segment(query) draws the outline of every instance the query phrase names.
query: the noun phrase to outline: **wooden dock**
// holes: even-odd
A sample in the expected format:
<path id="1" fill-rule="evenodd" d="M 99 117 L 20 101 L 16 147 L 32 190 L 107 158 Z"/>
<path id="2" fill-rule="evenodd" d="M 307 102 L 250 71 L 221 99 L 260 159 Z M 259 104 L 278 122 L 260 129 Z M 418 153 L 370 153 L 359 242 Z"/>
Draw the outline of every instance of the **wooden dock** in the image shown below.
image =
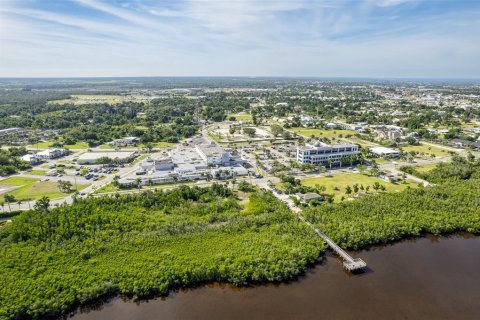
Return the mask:
<path id="1" fill-rule="evenodd" d="M 332 239 L 322 232 L 309 222 L 300 214 L 299 215 L 300 219 L 314 230 L 329 246 L 335 253 L 343 259 L 343 265 L 345 269 L 351 272 L 362 270 L 367 266 L 366 262 L 359 258 L 353 259 L 348 253 L 335 243 Z"/>
<path id="2" fill-rule="evenodd" d="M 294 205 L 294 203 L 289 199 L 282 198 L 282 196 L 276 192 L 272 194 L 282 201 L 287 203 L 290 209 L 295 213 L 296 213 L 300 220 L 312 228 L 329 246 L 335 253 L 343 259 L 343 264 L 344 268 L 350 272 L 355 272 L 364 269 L 367 265 L 362 259 L 358 258 L 354 259 L 345 251 L 335 243 L 332 239 L 315 227 L 315 226 L 305 219 L 301 212 L 301 209 Z M 264 186 L 260 186 L 262 187 L 268 190 L 268 188 Z"/>

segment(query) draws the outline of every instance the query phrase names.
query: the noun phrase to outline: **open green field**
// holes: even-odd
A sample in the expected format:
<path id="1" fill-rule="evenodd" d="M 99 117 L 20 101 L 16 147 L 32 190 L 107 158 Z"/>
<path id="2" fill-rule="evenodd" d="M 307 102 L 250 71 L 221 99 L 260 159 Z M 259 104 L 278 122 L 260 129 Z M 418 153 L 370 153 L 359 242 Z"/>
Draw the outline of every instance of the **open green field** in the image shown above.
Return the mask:
<path id="1" fill-rule="evenodd" d="M 395 159 L 386 159 L 379 157 L 381 158 L 376 158 L 374 159 L 375 163 L 380 164 L 384 164 L 391 163 L 395 161 Z"/>
<path id="2" fill-rule="evenodd" d="M 414 165 L 416 170 L 422 173 L 424 173 L 428 172 L 433 169 L 437 166 L 437 163 L 432 163 L 428 164 Z"/>
<path id="3" fill-rule="evenodd" d="M 166 148 L 171 147 L 176 145 L 176 143 L 167 142 L 163 141 L 159 142 L 153 143 L 154 147 L 157 148 Z M 139 146 L 143 148 L 146 146 L 143 144 L 142 144 Z"/>
<path id="4" fill-rule="evenodd" d="M 344 137 L 347 135 L 353 135 L 357 133 L 356 131 L 350 130 L 343 130 L 341 129 L 335 130 L 315 129 L 309 128 L 291 128 L 291 130 L 302 136 L 309 138 L 313 135 L 316 137 L 326 137 L 330 139 L 333 138 L 339 137 L 340 134 Z"/>
<path id="5" fill-rule="evenodd" d="M 44 149 L 51 148 L 55 141 L 51 140 L 53 141 L 48 141 L 36 143 L 37 144 L 28 145 L 29 148 L 33 148 Z M 85 142 L 78 142 L 72 145 L 64 145 L 64 148 L 71 149 L 88 149 L 89 147 L 89 145 Z"/>
<path id="6" fill-rule="evenodd" d="M 95 148 L 104 149 L 112 149 L 112 150 L 116 148 L 108 144 L 104 144 L 99 146 L 98 146 Z"/>
<path id="7" fill-rule="evenodd" d="M 17 186 L 20 187 L 7 193 L 15 196 L 16 200 L 23 200 L 30 199 L 35 200 L 40 198 L 45 195 L 52 199 L 65 197 L 67 194 L 63 193 L 59 191 L 57 182 L 45 181 L 41 181 L 37 179 L 32 178 L 16 177 L 11 177 L 4 180 L 0 181 L 0 185 L 7 186 Z M 77 185 L 79 191 L 85 188 L 87 185 Z M 75 187 L 73 185 L 73 190 Z"/>
<path id="8" fill-rule="evenodd" d="M 449 151 L 440 147 L 438 147 L 427 145 L 421 144 L 417 146 L 407 146 L 402 148 L 403 150 L 407 152 L 414 151 L 418 152 L 420 154 L 417 156 L 422 156 L 422 152 L 423 153 L 423 157 L 430 157 L 431 154 L 433 154 L 437 157 L 449 156 Z"/>
<path id="9" fill-rule="evenodd" d="M 361 139 L 354 136 L 353 137 L 349 137 L 347 142 L 347 139 L 341 139 L 342 142 L 349 143 L 354 143 L 359 145 L 363 148 L 366 148 L 378 146 L 378 144 L 372 143 L 372 142 Z"/>
<path id="10" fill-rule="evenodd" d="M 237 121 L 252 121 L 252 116 L 249 114 L 245 112 L 241 112 L 236 114 L 231 114 L 227 115 L 226 120 L 229 120 L 230 117 L 235 117 Z"/>
<path id="11" fill-rule="evenodd" d="M 90 148 L 88 144 L 89 143 L 83 142 L 78 142 L 73 145 L 64 145 L 65 148 L 72 149 L 86 149 Z"/>
<path id="12" fill-rule="evenodd" d="M 46 141 L 44 142 L 40 142 L 35 144 L 29 145 L 26 147 L 32 148 L 45 149 L 50 148 L 50 146 L 55 142 L 53 141 Z"/>
<path id="13" fill-rule="evenodd" d="M 374 193 L 372 186 L 375 182 L 378 182 L 386 187 L 386 192 L 398 192 L 404 190 L 409 186 L 413 188 L 417 185 L 414 181 L 407 180 L 405 184 L 403 182 L 395 183 L 388 182 L 376 177 L 361 173 L 348 173 L 344 174 L 338 174 L 331 176 L 326 176 L 301 179 L 302 185 L 309 186 L 314 186 L 318 184 L 326 187 L 326 192 L 335 195 L 335 201 L 340 201 L 342 196 L 348 197 L 344 194 L 348 184 L 351 188 L 355 184 L 363 185 L 365 187 L 370 186 L 369 193 Z M 338 191 L 334 189 L 338 187 Z"/>
<path id="14" fill-rule="evenodd" d="M 150 97 L 139 95 L 130 95 L 126 96 L 122 95 L 71 95 L 71 99 L 66 99 L 51 101 L 48 103 L 55 104 L 72 104 L 76 105 L 101 103 L 108 104 L 115 104 L 130 101 L 148 101 Z"/>
<path id="15" fill-rule="evenodd" d="M 45 175 L 46 171 L 44 170 L 40 170 L 40 169 L 38 170 L 33 170 L 26 172 L 26 174 L 35 175 Z"/>

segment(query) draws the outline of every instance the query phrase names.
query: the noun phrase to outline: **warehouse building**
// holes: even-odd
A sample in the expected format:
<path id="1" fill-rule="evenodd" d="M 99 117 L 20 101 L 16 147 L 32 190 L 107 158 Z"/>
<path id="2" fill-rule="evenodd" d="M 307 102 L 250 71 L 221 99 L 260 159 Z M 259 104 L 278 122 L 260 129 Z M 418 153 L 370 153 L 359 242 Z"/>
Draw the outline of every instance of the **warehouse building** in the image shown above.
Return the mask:
<path id="1" fill-rule="evenodd" d="M 135 158 L 136 154 L 135 152 L 123 151 L 114 151 L 110 152 L 88 152 L 83 154 L 78 158 L 77 163 L 81 165 L 90 165 L 99 164 L 102 159 L 106 158 L 110 159 L 114 163 L 125 163 L 129 162 Z"/>

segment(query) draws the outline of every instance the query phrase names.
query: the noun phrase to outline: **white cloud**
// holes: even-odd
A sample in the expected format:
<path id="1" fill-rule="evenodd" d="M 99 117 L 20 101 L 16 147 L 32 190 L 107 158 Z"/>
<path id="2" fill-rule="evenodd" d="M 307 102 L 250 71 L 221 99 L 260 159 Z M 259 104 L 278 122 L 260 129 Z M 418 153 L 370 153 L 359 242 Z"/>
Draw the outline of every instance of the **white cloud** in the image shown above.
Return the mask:
<path id="1" fill-rule="evenodd" d="M 401 0 L 368 1 L 359 5 L 354 2 L 310 1 L 271 1 L 249 0 L 222 1 L 214 0 L 191 0 L 167 6 L 136 1 L 117 6 L 98 0 L 75 0 L 73 5 L 102 14 L 90 16 L 73 11 L 69 13 L 35 8 L 13 2 L 0 7 L 0 76 L 77 76 L 234 75 L 379 76 L 479 76 L 480 65 L 475 62 L 480 53 L 480 45 L 476 39 L 480 27 L 474 13 L 453 12 L 434 16 L 420 16 L 405 23 L 400 12 L 389 13 L 388 8 L 406 2 Z M 372 10 L 380 4 L 385 11 L 383 15 L 373 15 Z"/>

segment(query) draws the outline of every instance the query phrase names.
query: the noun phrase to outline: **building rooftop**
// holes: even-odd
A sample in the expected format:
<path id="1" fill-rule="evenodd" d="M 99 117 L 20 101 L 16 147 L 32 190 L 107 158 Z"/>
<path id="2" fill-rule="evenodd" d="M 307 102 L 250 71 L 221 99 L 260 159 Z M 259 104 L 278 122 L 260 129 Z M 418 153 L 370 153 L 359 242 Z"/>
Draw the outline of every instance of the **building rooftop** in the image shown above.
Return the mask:
<path id="1" fill-rule="evenodd" d="M 370 148 L 369 148 L 371 152 L 378 154 L 387 154 L 398 153 L 399 151 L 390 148 L 382 147 L 372 147 Z"/>
<path id="2" fill-rule="evenodd" d="M 198 145 L 195 147 L 207 157 L 214 156 L 220 156 L 225 153 L 225 149 L 215 144 L 200 144 L 202 145 Z"/>
<path id="3" fill-rule="evenodd" d="M 322 196 L 316 193 L 308 193 L 301 195 L 302 199 L 306 202 L 308 202 L 312 200 L 315 200 L 322 199 Z"/>
<path id="4" fill-rule="evenodd" d="M 78 160 L 94 160 L 99 159 L 103 157 L 107 157 L 111 159 L 126 159 L 132 157 L 134 154 L 134 152 L 124 151 L 113 151 L 111 152 L 88 152 L 83 154 L 79 156 Z"/>
<path id="5" fill-rule="evenodd" d="M 319 141 L 314 141 L 316 142 L 307 143 L 305 144 L 304 149 L 308 149 L 325 148 L 340 148 L 355 147 L 358 145 L 354 144 L 329 144 Z"/>

